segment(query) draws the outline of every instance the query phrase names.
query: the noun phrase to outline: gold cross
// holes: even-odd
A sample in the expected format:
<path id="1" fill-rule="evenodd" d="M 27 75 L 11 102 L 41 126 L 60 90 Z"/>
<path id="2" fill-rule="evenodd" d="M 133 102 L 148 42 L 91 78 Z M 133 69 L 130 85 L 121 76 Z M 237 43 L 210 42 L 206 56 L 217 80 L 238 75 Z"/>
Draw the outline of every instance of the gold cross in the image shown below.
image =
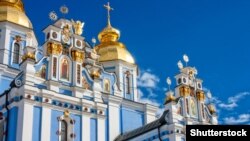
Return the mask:
<path id="1" fill-rule="evenodd" d="M 104 6 L 107 10 L 108 18 L 108 26 L 111 26 L 110 19 L 110 11 L 113 10 L 114 10 L 110 5 L 109 1 L 106 6 L 105 4 Z"/>

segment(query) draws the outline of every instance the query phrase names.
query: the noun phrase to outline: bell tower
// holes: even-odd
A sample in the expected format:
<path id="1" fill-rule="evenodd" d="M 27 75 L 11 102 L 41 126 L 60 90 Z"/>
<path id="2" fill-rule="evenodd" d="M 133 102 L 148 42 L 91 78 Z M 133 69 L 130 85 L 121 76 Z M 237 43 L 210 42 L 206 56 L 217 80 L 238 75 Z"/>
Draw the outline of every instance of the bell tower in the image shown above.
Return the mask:
<path id="1" fill-rule="evenodd" d="M 135 63 L 134 59 L 127 49 L 126 48 L 126 47 L 123 43 L 119 42 L 120 35 L 120 31 L 112 26 L 110 20 L 110 13 L 113 8 L 112 9 L 108 2 L 108 4 L 103 6 L 107 9 L 108 17 L 107 26 L 99 33 L 98 38 L 100 42 L 100 44 L 95 47 L 96 53 L 100 56 L 99 61 L 103 66 L 105 70 L 111 73 L 115 73 L 117 78 L 117 93 L 114 94 L 121 97 L 122 97 L 129 100 L 138 101 L 137 88 L 136 90 L 137 82 L 136 78 L 137 76 L 137 66 Z"/>
<path id="2" fill-rule="evenodd" d="M 184 60 L 186 64 L 185 68 L 181 61 L 178 62 L 178 66 L 180 70 L 180 73 L 175 76 L 176 82 L 176 86 L 174 92 L 170 91 L 166 93 L 167 97 L 165 101 L 165 106 L 167 110 L 173 111 L 172 114 L 172 122 L 178 122 L 178 116 L 182 116 L 185 120 L 185 124 L 217 124 L 217 117 L 215 113 L 216 113 L 214 106 L 210 102 L 210 104 L 205 103 L 205 97 L 206 99 L 205 93 L 202 86 L 203 81 L 201 79 L 197 78 L 198 72 L 196 68 L 188 66 L 187 64 L 189 60 L 187 55 L 184 55 Z"/>
<path id="3" fill-rule="evenodd" d="M 34 34 L 32 24 L 27 16 L 26 16 L 22 0 L 0 0 L 0 40 L 1 44 L 0 49 L 0 64 L 8 65 L 9 66 L 13 68 L 19 69 L 19 64 L 21 63 L 22 59 L 23 51 L 26 46 L 30 46 L 35 47 L 38 45 L 37 40 Z"/>

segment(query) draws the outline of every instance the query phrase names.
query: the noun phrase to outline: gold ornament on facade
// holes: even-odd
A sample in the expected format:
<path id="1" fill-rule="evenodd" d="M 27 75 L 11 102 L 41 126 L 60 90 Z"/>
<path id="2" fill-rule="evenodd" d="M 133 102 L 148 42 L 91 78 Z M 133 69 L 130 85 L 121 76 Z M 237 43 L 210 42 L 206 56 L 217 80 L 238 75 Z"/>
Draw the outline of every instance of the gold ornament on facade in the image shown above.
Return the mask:
<path id="1" fill-rule="evenodd" d="M 50 43 L 47 43 L 47 55 L 52 55 L 50 54 L 57 55 L 61 54 L 62 50 L 62 45 L 61 44 L 57 44 L 52 42 L 48 42 Z"/>
<path id="2" fill-rule="evenodd" d="M 191 69 L 189 73 L 189 78 L 191 79 L 193 77 L 194 73 Z"/>
<path id="3" fill-rule="evenodd" d="M 73 60 L 81 63 L 84 61 L 84 53 L 76 50 L 72 50 L 74 51 L 71 51 L 71 55 Z"/>
<path id="4" fill-rule="evenodd" d="M 74 30 L 75 34 L 80 35 L 82 35 L 83 31 L 84 23 L 78 20 L 78 21 L 71 20 L 72 22 L 72 23 Z"/>
<path id="5" fill-rule="evenodd" d="M 197 99 L 200 101 L 204 101 L 205 99 L 205 95 L 203 91 L 199 90 L 195 93 L 197 94 Z"/>
<path id="6" fill-rule="evenodd" d="M 70 30 L 70 26 L 67 24 L 63 27 L 62 34 L 68 36 L 69 37 L 71 35 Z"/>
<path id="7" fill-rule="evenodd" d="M 181 86 L 179 89 L 180 95 L 184 97 L 188 96 L 189 94 L 190 96 L 190 91 L 191 93 L 190 88 L 189 86 Z"/>
<path id="8" fill-rule="evenodd" d="M 168 97 L 167 95 L 166 102 L 169 102 L 177 100 L 176 99 L 174 95 L 173 96 L 173 92 L 169 92 Z"/>
<path id="9" fill-rule="evenodd" d="M 24 61 L 28 59 L 36 60 L 35 59 L 35 54 L 30 52 L 26 54 L 25 53 L 22 57 L 23 62 Z"/>
<path id="10" fill-rule="evenodd" d="M 216 110 L 213 104 L 209 104 L 208 107 L 209 110 L 211 114 L 217 113 L 216 112 Z"/>
<path id="11" fill-rule="evenodd" d="M 24 48 L 24 55 L 22 57 L 23 62 L 24 61 L 28 59 L 35 60 L 35 49 L 33 47 L 27 46 Z"/>
<path id="12" fill-rule="evenodd" d="M 65 110 L 64 112 L 64 116 L 67 117 L 69 117 L 70 113 L 69 110 Z"/>
<path id="13" fill-rule="evenodd" d="M 97 79 L 100 78 L 100 74 L 101 75 L 99 71 L 98 70 L 94 70 L 91 72 L 91 76 L 93 79 Z"/>
<path id="14" fill-rule="evenodd" d="M 18 35 L 16 36 L 15 37 L 16 42 L 21 42 L 22 41 L 22 37 Z"/>

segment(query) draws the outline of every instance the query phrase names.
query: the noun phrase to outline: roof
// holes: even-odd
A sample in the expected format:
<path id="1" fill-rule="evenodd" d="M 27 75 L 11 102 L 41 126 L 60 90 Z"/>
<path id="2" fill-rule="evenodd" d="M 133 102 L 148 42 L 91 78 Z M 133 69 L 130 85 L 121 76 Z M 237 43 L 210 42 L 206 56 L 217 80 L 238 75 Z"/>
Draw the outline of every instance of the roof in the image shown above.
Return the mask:
<path id="1" fill-rule="evenodd" d="M 165 121 L 165 116 L 169 113 L 168 109 L 167 111 L 164 111 L 164 112 L 160 118 L 152 122 L 141 127 L 125 133 L 118 136 L 115 140 L 116 141 L 126 141 L 133 138 L 141 135 L 145 133 L 160 127 L 161 126 L 167 123 L 166 119 Z"/>

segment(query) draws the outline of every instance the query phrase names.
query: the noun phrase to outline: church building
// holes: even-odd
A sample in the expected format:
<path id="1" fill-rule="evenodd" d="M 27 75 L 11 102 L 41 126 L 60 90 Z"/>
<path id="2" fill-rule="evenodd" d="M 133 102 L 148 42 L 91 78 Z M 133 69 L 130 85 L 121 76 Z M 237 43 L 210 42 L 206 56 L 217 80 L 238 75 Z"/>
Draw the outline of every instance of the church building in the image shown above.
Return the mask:
<path id="1" fill-rule="evenodd" d="M 195 68 L 187 66 L 179 66 L 180 70 L 179 74 L 175 76 L 176 80 L 176 86 L 174 91 L 169 90 L 166 95 L 165 108 L 164 112 L 160 117 L 156 117 L 156 113 L 159 107 L 149 104 L 140 102 L 140 97 L 137 91 L 137 85 L 138 67 L 133 57 L 126 48 L 125 44 L 119 41 L 121 35 L 118 29 L 114 28 L 111 24 L 110 17 L 110 12 L 112 9 L 108 3 L 105 7 L 108 11 L 107 24 L 98 35 L 99 43 L 92 45 L 82 36 L 84 23 L 78 20 L 71 20 L 63 18 L 55 20 L 53 24 L 49 25 L 43 30 L 45 41 L 41 43 L 38 43 L 32 24 L 26 14 L 22 0 L 0 0 L 0 141 L 130 141 L 185 141 L 185 125 L 190 124 L 217 124 L 217 118 L 215 109 L 213 104 L 205 102 L 206 97 L 202 87 L 202 80 L 196 78 L 197 72 Z"/>

